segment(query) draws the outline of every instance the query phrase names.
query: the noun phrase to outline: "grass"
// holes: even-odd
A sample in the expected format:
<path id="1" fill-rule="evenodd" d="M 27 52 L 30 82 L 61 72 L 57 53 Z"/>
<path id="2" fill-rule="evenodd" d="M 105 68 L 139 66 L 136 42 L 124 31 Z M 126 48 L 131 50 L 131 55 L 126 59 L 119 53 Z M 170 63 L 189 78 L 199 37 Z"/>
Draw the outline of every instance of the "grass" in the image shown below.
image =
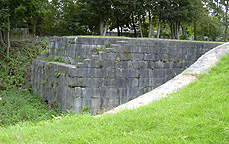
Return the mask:
<path id="1" fill-rule="evenodd" d="M 47 111 L 48 107 L 47 103 L 42 100 L 41 96 L 34 94 L 29 93 L 31 92 L 19 90 L 21 91 L 13 90 L 9 90 L 11 91 L 1 91 L 0 94 L 0 99 L 1 97 L 0 104 L 0 110 L 1 108 L 0 115 L 0 127 L 10 127 L 18 123 L 36 123 L 43 120 L 48 120 L 53 118 L 53 115 L 57 116 L 62 114 L 60 110 L 56 107 L 50 111 Z"/>
<path id="2" fill-rule="evenodd" d="M 148 105 L 134 110 L 122 111 L 116 114 L 112 114 L 99 117 L 94 117 L 88 114 L 80 115 L 70 115 L 59 117 L 46 121 L 41 121 L 35 124 L 18 124 L 9 128 L 2 128 L 0 131 L 0 143 L 97 143 L 160 143 L 194 143 L 207 144 L 211 143 L 216 144 L 226 144 L 229 140 L 229 97 L 228 99 L 229 93 L 229 55 L 227 55 L 218 63 L 216 67 L 212 68 L 209 74 L 204 74 L 200 76 L 200 80 L 192 83 L 188 86 L 166 98 Z"/>

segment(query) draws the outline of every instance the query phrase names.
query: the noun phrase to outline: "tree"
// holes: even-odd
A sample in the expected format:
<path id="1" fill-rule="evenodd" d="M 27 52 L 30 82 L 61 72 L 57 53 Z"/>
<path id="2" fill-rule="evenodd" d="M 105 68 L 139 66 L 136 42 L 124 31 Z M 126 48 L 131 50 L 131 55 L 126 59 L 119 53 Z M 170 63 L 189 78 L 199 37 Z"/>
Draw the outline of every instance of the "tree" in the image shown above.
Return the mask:
<path id="1" fill-rule="evenodd" d="M 10 30 L 11 26 L 17 25 L 19 21 L 22 17 L 26 9 L 20 2 L 21 1 L 6 0 L 2 0 L 1 3 L 2 9 L 5 9 L 5 12 L 6 16 L 3 16 L 1 19 L 7 23 L 7 30 L 3 30 L 4 33 L 8 33 L 6 34 L 7 36 L 7 47 L 6 54 L 7 58 L 9 56 L 10 46 Z M 5 24 L 4 24 L 0 27 L 4 27 Z"/>
<path id="2" fill-rule="evenodd" d="M 32 27 L 33 31 L 35 34 L 36 25 L 37 27 L 38 18 L 42 12 L 43 11 L 42 6 L 42 2 L 45 0 L 16 0 L 18 1 L 12 0 L 0 0 L 1 4 L 0 21 L 4 22 L 0 25 L 2 35 L 7 35 L 7 48 L 6 55 L 9 56 L 10 44 L 10 35 L 11 27 L 33 26 Z"/>
<path id="3" fill-rule="evenodd" d="M 225 30 L 224 31 L 224 35 L 225 39 L 227 36 L 227 32 L 229 24 L 228 19 L 228 14 L 229 4 L 228 0 L 221 0 L 220 3 L 224 8 L 226 10 L 224 11 L 223 12 L 224 17 L 223 15 L 224 19 L 223 17 L 224 20 Z"/>
<path id="4" fill-rule="evenodd" d="M 169 15 L 167 15 L 167 20 L 170 25 L 171 33 L 171 37 L 173 38 L 180 39 L 180 29 L 181 23 L 190 22 L 197 20 L 198 17 L 197 17 L 200 10 L 201 8 L 202 10 L 203 6 L 200 0 L 181 0 L 183 1 L 177 0 L 171 0 L 169 5 L 166 9 L 167 13 L 169 13 Z"/>
<path id="5" fill-rule="evenodd" d="M 110 0 L 99 0 L 95 1 L 91 0 L 80 0 L 79 2 L 84 6 L 83 8 L 86 13 L 87 11 L 86 16 L 88 12 L 96 17 L 95 19 L 99 22 L 100 34 L 101 35 L 105 35 L 107 30 L 108 25 L 110 17 L 110 15 L 112 15 L 111 11 L 112 1 Z M 97 23 L 94 24 L 97 25 Z"/>

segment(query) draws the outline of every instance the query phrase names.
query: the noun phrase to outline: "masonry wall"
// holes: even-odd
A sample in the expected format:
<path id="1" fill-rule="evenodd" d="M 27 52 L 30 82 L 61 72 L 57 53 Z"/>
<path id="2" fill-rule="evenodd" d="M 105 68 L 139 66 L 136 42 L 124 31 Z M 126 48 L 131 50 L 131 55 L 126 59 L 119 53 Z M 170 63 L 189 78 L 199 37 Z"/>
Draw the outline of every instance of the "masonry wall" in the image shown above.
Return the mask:
<path id="1" fill-rule="evenodd" d="M 34 92 L 42 96 L 44 100 L 56 101 L 60 109 L 64 112 L 68 109 L 71 109 L 79 113 L 83 106 L 89 106 L 91 114 L 96 114 L 102 111 L 111 109 L 119 105 L 127 102 L 147 92 L 148 92 L 171 79 L 193 63 L 203 54 L 209 50 L 219 45 L 220 44 L 214 43 L 188 42 L 180 41 L 151 40 L 143 39 L 108 38 L 78 37 L 52 37 L 50 40 L 48 57 L 60 58 L 64 60 L 66 63 L 50 62 L 39 59 L 33 60 L 32 67 L 32 87 Z"/>

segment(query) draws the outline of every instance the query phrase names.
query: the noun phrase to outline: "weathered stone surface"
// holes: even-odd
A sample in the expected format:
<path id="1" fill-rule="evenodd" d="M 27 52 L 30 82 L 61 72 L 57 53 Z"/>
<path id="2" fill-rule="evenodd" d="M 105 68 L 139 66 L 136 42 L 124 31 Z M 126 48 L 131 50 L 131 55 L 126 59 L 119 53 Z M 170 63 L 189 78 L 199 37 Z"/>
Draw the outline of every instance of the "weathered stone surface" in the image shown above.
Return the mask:
<path id="1" fill-rule="evenodd" d="M 116 38 L 104 38 L 82 37 L 51 37 L 49 47 L 49 57 L 60 57 L 67 63 L 52 62 L 48 62 L 37 59 L 32 61 L 32 74 L 31 78 L 32 82 L 32 88 L 34 92 L 42 96 L 44 100 L 56 101 L 60 109 L 64 112 L 68 109 L 74 110 L 78 113 L 83 106 L 88 106 L 93 114 L 105 109 L 107 110 L 129 101 L 157 87 L 176 76 L 189 66 L 204 53 L 219 44 L 214 43 L 214 44 L 195 42 L 169 41 L 155 40 L 130 39 Z M 100 49 L 107 47 L 104 51 Z M 72 64 L 65 64 L 70 62 Z"/>

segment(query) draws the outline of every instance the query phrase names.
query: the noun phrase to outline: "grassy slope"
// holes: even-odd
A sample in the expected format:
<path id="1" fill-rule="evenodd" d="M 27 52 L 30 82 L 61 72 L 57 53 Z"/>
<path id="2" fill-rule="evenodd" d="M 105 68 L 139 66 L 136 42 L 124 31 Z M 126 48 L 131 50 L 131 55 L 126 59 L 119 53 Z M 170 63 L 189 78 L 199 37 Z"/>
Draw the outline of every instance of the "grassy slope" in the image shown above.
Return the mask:
<path id="1" fill-rule="evenodd" d="M 86 114 L 84 115 L 66 116 L 61 118 L 56 118 L 56 120 L 42 121 L 34 125 L 29 124 L 25 125 L 17 125 L 7 129 L 0 129 L 0 143 L 37 143 L 41 142 L 54 143 L 202 143 L 218 143 L 216 144 L 228 143 L 229 139 L 229 108 L 228 110 L 229 104 L 229 54 L 218 63 L 217 67 L 213 67 L 209 74 L 202 75 L 200 80 L 191 84 L 183 89 L 167 98 L 161 100 L 144 107 L 135 110 L 125 111 L 115 114 L 98 117 L 94 117 Z"/>

